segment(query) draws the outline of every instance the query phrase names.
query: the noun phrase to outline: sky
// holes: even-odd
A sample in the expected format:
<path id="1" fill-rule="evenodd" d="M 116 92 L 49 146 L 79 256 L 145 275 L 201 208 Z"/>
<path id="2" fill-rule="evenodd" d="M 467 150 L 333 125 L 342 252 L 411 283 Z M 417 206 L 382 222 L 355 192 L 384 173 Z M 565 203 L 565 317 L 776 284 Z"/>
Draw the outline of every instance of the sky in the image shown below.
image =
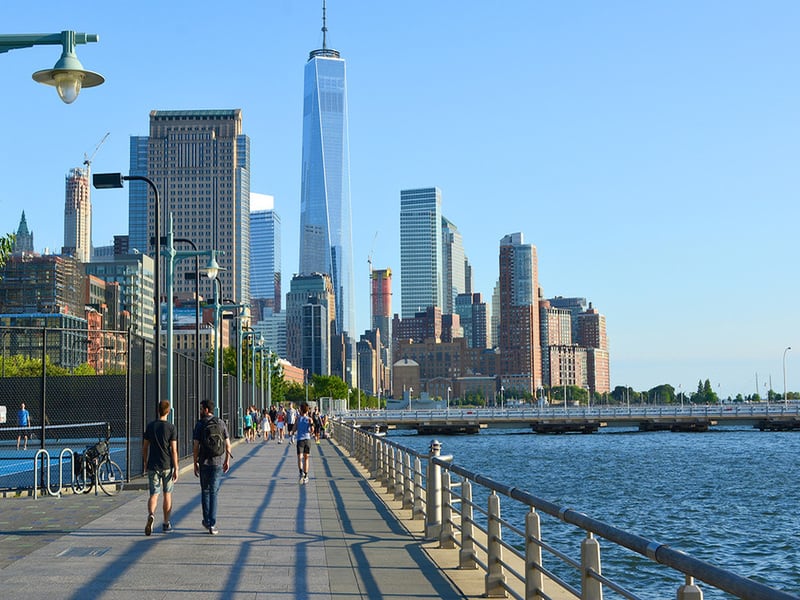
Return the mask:
<path id="1" fill-rule="evenodd" d="M 793 0 L 702 0 L 577 2 L 512 0 L 497 2 L 406 0 L 401 3 L 327 0 L 328 47 L 338 49 L 347 64 L 356 305 L 360 332 L 369 327 L 368 256 L 375 267 L 394 270 L 393 312 L 400 312 L 399 209 L 401 189 L 436 186 L 442 190 L 442 211 L 461 231 L 477 290 L 489 301 L 498 275 L 499 240 L 516 231 L 537 247 L 540 285 L 545 296 L 585 296 L 607 319 L 612 385 L 644 390 L 667 383 L 687 393 L 707 379 L 721 396 L 783 390 L 800 390 L 800 328 L 797 230 L 800 214 L 800 80 L 797 76 L 800 3 Z M 148 135 L 150 110 L 242 108 L 244 131 L 251 139 L 251 190 L 273 196 L 283 224 L 283 277 L 285 289 L 298 266 L 303 70 L 309 51 L 322 46 L 321 0 L 277 0 L 229 5 L 202 0 L 140 1 L 134 5 L 85 0 L 77 4 L 44 0 L 0 6 L 1 33 L 52 33 L 67 29 L 100 35 L 100 42 L 76 47 L 83 66 L 106 77 L 104 85 L 84 90 L 73 105 L 62 104 L 53 90 L 32 81 L 31 72 L 55 65 L 61 48 L 42 46 L 0 54 L 4 113 L 0 199 L 0 233 L 16 231 L 23 209 L 38 251 L 59 250 L 63 242 L 64 176 L 91 155 L 93 172 L 128 171 L 130 135 Z M 127 231 L 127 188 L 93 194 L 93 243 L 104 246 Z"/>

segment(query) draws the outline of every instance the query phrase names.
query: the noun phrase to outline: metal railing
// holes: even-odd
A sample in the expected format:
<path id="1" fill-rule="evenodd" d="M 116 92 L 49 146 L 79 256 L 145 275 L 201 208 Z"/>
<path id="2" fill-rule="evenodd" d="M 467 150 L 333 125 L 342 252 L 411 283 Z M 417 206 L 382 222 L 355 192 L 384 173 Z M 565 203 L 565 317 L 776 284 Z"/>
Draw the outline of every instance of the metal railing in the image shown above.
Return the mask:
<path id="1" fill-rule="evenodd" d="M 485 572 L 483 594 L 487 597 L 511 597 L 523 599 L 579 598 L 587 600 L 601 600 L 605 589 L 630 600 L 637 600 L 652 592 L 654 584 L 650 581 L 646 592 L 641 591 L 642 568 L 657 568 L 664 572 L 659 578 L 663 586 L 676 585 L 676 591 L 658 589 L 658 597 L 674 596 L 681 600 L 702 599 L 703 593 L 698 581 L 739 598 L 771 600 L 795 599 L 799 597 L 725 570 L 661 543 L 623 530 L 569 508 L 563 507 L 454 464 L 451 457 L 441 455 L 441 445 L 434 440 L 428 454 L 422 454 L 388 439 L 376 429 L 370 432 L 338 419 L 332 421 L 331 432 L 334 439 L 405 509 L 411 509 L 412 519 L 424 519 L 424 534 L 427 539 L 438 540 L 440 548 L 458 549 L 458 568 L 463 569 L 481 569 Z M 541 518 L 546 515 L 569 527 L 562 537 L 579 546 L 566 552 L 543 540 Z M 600 540 L 609 552 L 625 553 L 628 570 L 613 577 L 602 571 Z M 501 516 L 501 499 L 511 513 L 524 515 L 522 519 L 506 519 Z"/>

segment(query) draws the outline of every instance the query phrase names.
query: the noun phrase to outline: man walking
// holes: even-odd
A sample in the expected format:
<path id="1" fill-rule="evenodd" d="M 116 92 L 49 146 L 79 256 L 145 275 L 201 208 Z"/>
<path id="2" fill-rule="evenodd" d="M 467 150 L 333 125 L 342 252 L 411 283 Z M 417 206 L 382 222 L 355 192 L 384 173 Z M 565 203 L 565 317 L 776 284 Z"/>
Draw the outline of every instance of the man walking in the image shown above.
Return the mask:
<path id="1" fill-rule="evenodd" d="M 300 405 L 299 414 L 296 423 L 296 436 L 297 434 L 296 447 L 297 459 L 299 474 L 299 481 L 302 485 L 308 482 L 308 477 L 310 458 L 310 440 L 314 432 L 314 426 L 312 420 L 308 415 L 309 406 L 303 401 Z"/>
<path id="2" fill-rule="evenodd" d="M 149 423 L 144 434 L 142 447 L 144 471 L 148 478 L 149 487 L 148 514 L 145 530 L 145 535 L 150 536 L 152 532 L 159 495 L 163 486 L 163 514 L 162 531 L 166 533 L 172 531 L 170 520 L 172 505 L 172 493 L 174 485 L 178 478 L 179 466 L 177 448 L 177 434 L 175 426 L 167 421 L 171 408 L 168 401 L 164 400 L 159 403 L 159 418 Z"/>
<path id="3" fill-rule="evenodd" d="M 231 453 L 231 447 L 228 432 L 224 422 L 213 415 L 215 406 L 213 400 L 203 400 L 201 404 L 201 414 L 193 433 L 193 455 L 194 473 L 200 480 L 203 517 L 203 527 L 207 529 L 209 534 L 216 536 L 219 532 L 216 526 L 217 500 L 222 474 L 228 472 Z"/>

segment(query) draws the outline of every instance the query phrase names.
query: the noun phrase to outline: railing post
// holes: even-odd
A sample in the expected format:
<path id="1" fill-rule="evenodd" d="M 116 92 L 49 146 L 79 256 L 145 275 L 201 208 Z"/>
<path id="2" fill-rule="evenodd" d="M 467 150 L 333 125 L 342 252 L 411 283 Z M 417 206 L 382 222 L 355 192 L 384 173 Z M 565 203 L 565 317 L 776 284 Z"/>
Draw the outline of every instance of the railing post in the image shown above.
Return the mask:
<path id="1" fill-rule="evenodd" d="M 373 479 L 378 480 L 380 473 L 380 453 L 381 449 L 380 440 L 377 435 L 371 436 L 372 444 L 372 451 L 370 472 Z"/>
<path id="2" fill-rule="evenodd" d="M 582 600 L 602 600 L 603 596 L 602 583 L 588 574 L 590 570 L 595 572 L 601 575 L 600 548 L 599 543 L 590 531 L 581 544 L 581 558 Z"/>
<path id="3" fill-rule="evenodd" d="M 421 461 L 419 457 L 415 457 L 414 489 L 414 498 L 413 519 L 420 519 L 424 518 L 425 514 L 422 495 L 423 494 Z"/>
<path id="4" fill-rule="evenodd" d="M 461 534 L 462 538 L 461 543 L 461 549 L 459 553 L 459 569 L 477 569 L 477 564 L 475 560 L 473 515 L 471 483 L 468 479 L 463 479 L 461 489 Z"/>
<path id="5" fill-rule="evenodd" d="M 395 456 L 395 467 L 394 490 L 394 500 L 402 500 L 404 496 L 404 476 L 403 459 L 406 452 L 402 450 L 398 449 Z"/>
<path id="6" fill-rule="evenodd" d="M 505 588 L 506 578 L 502 561 L 503 557 L 502 546 L 500 542 L 502 538 L 502 532 L 500 518 L 500 499 L 493 490 L 488 499 L 487 547 L 487 573 L 485 577 L 485 597 L 506 597 L 507 593 Z"/>
<path id="7" fill-rule="evenodd" d="M 395 470 L 395 462 L 396 448 L 392 446 L 389 446 L 387 456 L 387 475 L 385 481 L 385 486 L 388 494 L 393 495 L 394 490 Z"/>
<path id="8" fill-rule="evenodd" d="M 677 600 L 703 600 L 703 592 L 695 583 L 693 577 L 686 575 L 685 578 L 685 584 L 679 587 L 677 594 Z"/>
<path id="9" fill-rule="evenodd" d="M 442 514 L 442 518 L 441 530 L 439 538 L 440 542 L 440 548 L 447 549 L 453 549 L 455 546 L 455 541 L 453 533 L 452 514 L 451 476 L 449 471 L 444 471 L 442 478 L 442 506 L 441 510 Z"/>
<path id="10" fill-rule="evenodd" d="M 525 598 L 528 600 L 538 600 L 542 598 L 542 594 L 544 590 L 544 577 L 541 569 L 542 563 L 542 549 L 538 542 L 541 538 L 541 526 L 540 517 L 533 507 L 531 507 L 525 518 L 525 530 L 526 534 L 525 553 Z"/>
<path id="11" fill-rule="evenodd" d="M 428 461 L 426 483 L 426 514 L 425 537 L 431 539 L 438 538 L 441 530 L 441 468 L 432 461 L 440 456 L 441 444 L 438 440 L 433 440 L 430 445 L 430 452 L 428 456 Z"/>
<path id="12" fill-rule="evenodd" d="M 414 501 L 413 490 L 414 484 L 411 457 L 411 453 L 405 453 L 405 463 L 404 467 L 405 471 L 403 499 L 403 509 L 413 509 Z"/>

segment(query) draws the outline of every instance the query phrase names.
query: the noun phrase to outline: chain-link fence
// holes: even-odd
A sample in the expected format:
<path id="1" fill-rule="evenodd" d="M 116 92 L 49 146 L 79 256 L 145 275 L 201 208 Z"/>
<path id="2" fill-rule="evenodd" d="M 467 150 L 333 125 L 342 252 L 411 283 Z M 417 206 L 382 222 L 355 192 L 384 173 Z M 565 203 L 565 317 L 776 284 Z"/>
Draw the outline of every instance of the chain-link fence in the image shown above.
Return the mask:
<path id="1" fill-rule="evenodd" d="M 129 478 L 142 474 L 141 443 L 146 424 L 157 417 L 157 406 L 153 343 L 124 331 L 22 327 L 0 327 L 0 490 L 29 489 L 37 485 L 43 486 L 43 479 L 35 483 L 35 457 L 40 450 L 46 450 L 51 462 L 50 477 L 53 482 L 58 480 L 57 463 L 61 455 L 69 462 L 71 454 L 62 452 L 66 447 L 78 453 L 108 435 L 113 457 Z M 191 455 L 193 427 L 198 418 L 200 400 L 212 399 L 214 368 L 196 363 L 193 357 L 175 353 L 173 363 L 173 410 L 171 418 L 178 430 L 178 451 L 181 458 Z M 236 431 L 239 384 L 234 377 L 220 376 L 219 414 L 228 424 L 232 436 Z M 162 398 L 167 398 L 166 356 L 163 348 L 160 362 Z M 250 405 L 250 390 L 246 385 L 242 387 L 242 405 Z M 61 467 L 62 479 L 70 480 L 70 464 Z M 40 473 L 48 471 L 43 457 Z"/>

